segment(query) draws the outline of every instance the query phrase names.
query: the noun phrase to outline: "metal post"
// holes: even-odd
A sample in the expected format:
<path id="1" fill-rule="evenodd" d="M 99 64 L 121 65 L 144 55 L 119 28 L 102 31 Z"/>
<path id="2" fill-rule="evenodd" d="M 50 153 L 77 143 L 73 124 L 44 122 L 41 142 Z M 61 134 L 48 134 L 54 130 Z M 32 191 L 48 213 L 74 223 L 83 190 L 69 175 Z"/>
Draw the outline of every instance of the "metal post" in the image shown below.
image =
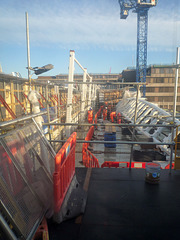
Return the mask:
<path id="1" fill-rule="evenodd" d="M 135 144 L 142 145 L 142 144 L 150 146 L 151 145 L 160 145 L 158 146 L 167 145 L 172 145 L 171 143 L 167 142 L 146 142 L 142 141 L 144 142 L 130 141 L 113 141 L 114 142 L 113 143 L 122 145 L 126 144 L 124 145 L 130 145 Z M 93 143 L 104 144 L 104 143 L 111 144 L 112 142 L 112 141 L 105 141 L 99 140 L 95 140 L 91 141 L 93 140 L 88 141 L 84 140 L 76 140 L 76 143 L 90 143 L 95 144 Z M 65 142 L 68 140 L 66 139 L 64 140 L 51 140 L 51 142 Z"/>
<path id="2" fill-rule="evenodd" d="M 27 56 L 28 70 L 28 80 L 30 84 L 30 91 L 31 89 L 31 80 L 30 65 L 30 53 L 29 38 L 29 25 L 28 18 L 28 14 L 26 11 L 26 33 L 27 47 Z"/>
<path id="3" fill-rule="evenodd" d="M 49 106 L 48 93 L 48 85 L 46 85 L 46 97 L 47 103 L 46 101 L 47 113 L 48 119 L 48 123 L 50 123 L 50 117 Z M 51 139 L 51 137 L 50 126 L 48 126 L 48 132 L 50 141 Z"/>
<path id="4" fill-rule="evenodd" d="M 139 85 L 137 85 L 137 89 L 136 100 L 135 110 L 134 119 L 134 124 L 136 124 L 137 114 L 138 103 L 139 95 Z M 131 149 L 130 162 L 129 169 L 131 169 L 131 164 L 133 156 L 133 144 L 131 145 Z M 132 141 L 134 141 L 135 131 L 135 127 L 133 128 Z"/>
<path id="5" fill-rule="evenodd" d="M 143 97 L 145 97 L 146 91 L 146 87 L 145 85 L 146 81 L 146 77 L 147 59 L 147 42 L 148 16 L 148 12 L 149 8 L 144 7 L 142 8 L 138 8 L 137 13 L 137 53 L 136 72 L 136 82 L 142 82 L 144 83 L 143 88 Z"/>
<path id="6" fill-rule="evenodd" d="M 99 123 L 95 124 L 85 123 L 60 123 L 50 122 L 52 123 L 47 124 L 49 123 L 44 123 L 41 125 L 46 125 L 63 126 L 110 126 L 127 127 L 136 127 L 137 125 L 137 124 L 130 124 L 132 123 L 127 124 L 123 124 L 123 123 L 119 125 L 118 123 Z M 160 124 L 139 124 L 138 123 L 138 127 L 168 127 L 170 128 L 174 125 L 166 124 L 162 124 L 164 125 Z M 1 124 L 0 122 L 0 126 L 1 128 Z M 12 121 L 14 121 L 13 119 Z"/>
<path id="7" fill-rule="evenodd" d="M 4 127 L 10 126 L 11 125 L 16 124 L 16 125 L 22 122 L 22 121 L 26 121 L 33 118 L 47 114 L 47 111 L 38 113 L 30 115 L 29 115 L 19 118 L 14 119 L 9 121 L 4 122 L 0 122 L 0 129 Z"/>
<path id="8" fill-rule="evenodd" d="M 177 47 L 176 62 L 177 67 L 176 70 L 175 82 L 174 89 L 174 96 L 173 111 L 173 124 L 175 125 L 176 108 L 177 96 L 178 79 L 179 71 L 179 47 Z M 170 174 L 172 169 L 173 151 L 173 145 L 171 145 L 170 163 Z M 172 127 L 171 141 L 173 142 L 174 140 L 174 127 Z"/>
<path id="9" fill-rule="evenodd" d="M 90 85 L 89 83 L 89 97 L 88 102 L 89 100 L 88 106 L 91 106 L 91 84 Z M 89 81 L 91 81 L 89 82 L 92 83 L 92 78 L 91 76 Z"/>
<path id="10" fill-rule="evenodd" d="M 85 103 L 86 89 L 86 85 L 84 84 L 82 86 L 82 96 L 81 111 L 81 120 L 83 120 L 85 113 Z M 87 76 L 87 70 L 85 67 L 83 75 L 83 83 L 87 83 L 86 82 Z"/>
<path id="11" fill-rule="evenodd" d="M 8 238 L 10 240 L 17 240 L 18 239 L 13 232 L 10 227 L 4 219 L 1 213 L 0 214 L 0 222 L 1 230 L 2 228 L 5 234 Z"/>
<path id="12" fill-rule="evenodd" d="M 68 92 L 67 103 L 66 118 L 66 122 L 68 123 L 72 122 L 72 105 L 73 89 L 73 84 L 69 84 L 68 87 Z M 72 49 L 70 52 L 69 65 L 69 69 L 68 82 L 73 82 L 74 78 L 74 67 L 75 53 Z M 70 136 L 70 127 L 68 127 L 66 132 L 67 136 Z"/>
<path id="13" fill-rule="evenodd" d="M 175 81 L 174 92 L 174 96 L 173 111 L 173 122 L 175 121 L 176 111 L 177 94 L 178 80 L 179 66 L 178 67 L 179 63 L 179 47 L 177 47 L 176 63 L 177 66 L 176 71 Z"/>

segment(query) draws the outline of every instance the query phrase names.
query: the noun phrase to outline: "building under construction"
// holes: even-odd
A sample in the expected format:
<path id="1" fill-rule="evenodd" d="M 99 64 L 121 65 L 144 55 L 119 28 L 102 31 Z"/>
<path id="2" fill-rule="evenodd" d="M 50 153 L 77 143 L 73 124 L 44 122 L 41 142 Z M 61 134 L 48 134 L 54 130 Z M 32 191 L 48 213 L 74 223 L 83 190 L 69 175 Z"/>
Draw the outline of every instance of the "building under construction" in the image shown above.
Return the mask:
<path id="1" fill-rule="evenodd" d="M 180 123 L 175 116 L 140 97 L 140 88 L 144 83 L 124 82 L 123 75 L 115 74 L 89 74 L 76 59 L 74 51 L 70 51 L 70 57 L 69 74 L 52 77 L 44 77 L 29 81 L 25 79 L 1 73 L 0 105 L 1 115 L 0 128 L 1 132 L 0 143 L 1 148 L 0 171 L 0 239 L 26 240 L 51 239 L 111 239 L 161 239 L 167 236 L 177 240 L 179 236 L 179 205 L 180 195 L 178 190 L 180 162 L 179 151 L 179 127 Z M 151 67 L 147 81 L 160 78 L 169 81 L 175 74 L 156 76 L 163 73 L 153 72 L 158 69 Z M 82 75 L 74 75 L 74 62 L 84 71 Z M 146 87 L 147 95 L 151 93 L 150 88 L 154 83 L 149 83 Z M 89 118 L 88 112 L 91 107 L 93 112 L 92 119 Z M 135 91 L 129 91 L 128 88 L 133 86 Z M 166 232 L 168 223 L 171 222 L 168 232 Z"/>

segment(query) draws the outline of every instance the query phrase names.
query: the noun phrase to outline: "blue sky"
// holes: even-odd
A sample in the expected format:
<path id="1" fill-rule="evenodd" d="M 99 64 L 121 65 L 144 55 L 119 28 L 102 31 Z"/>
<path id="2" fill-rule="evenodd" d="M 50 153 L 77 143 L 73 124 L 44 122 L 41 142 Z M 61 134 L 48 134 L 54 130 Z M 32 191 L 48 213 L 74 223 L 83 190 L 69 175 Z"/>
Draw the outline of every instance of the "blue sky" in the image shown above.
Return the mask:
<path id="1" fill-rule="evenodd" d="M 75 58 L 87 69 L 89 73 L 108 73 L 110 69 L 112 73 L 119 73 L 128 67 L 135 66 L 136 62 L 137 15 L 131 12 L 126 20 L 120 20 L 120 10 L 118 0 L 7 0 L 1 2 L 0 9 L 0 62 L 3 72 L 10 74 L 12 72 L 20 72 L 23 77 L 27 77 L 26 25 L 25 16 L 25 12 L 28 12 L 29 17 L 30 39 L 30 58 L 32 67 L 41 66 L 49 63 L 54 65 L 54 69 L 41 75 L 56 75 L 62 73 L 68 73 L 69 57 L 69 50 L 75 50 Z M 179 0 L 159 0 L 157 6 L 149 10 L 148 41 L 148 64 L 170 64 L 175 62 L 176 47 L 180 45 L 180 5 Z M 75 64 L 75 73 L 80 73 L 83 71 Z M 37 76 L 33 75 L 34 79 Z"/>

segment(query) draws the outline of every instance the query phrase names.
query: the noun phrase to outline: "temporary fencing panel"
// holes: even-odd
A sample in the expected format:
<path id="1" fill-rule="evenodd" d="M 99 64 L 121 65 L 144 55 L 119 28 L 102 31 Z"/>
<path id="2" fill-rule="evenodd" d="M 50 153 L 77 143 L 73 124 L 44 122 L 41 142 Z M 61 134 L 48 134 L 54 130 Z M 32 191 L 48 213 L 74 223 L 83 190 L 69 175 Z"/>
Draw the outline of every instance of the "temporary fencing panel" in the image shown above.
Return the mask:
<path id="1" fill-rule="evenodd" d="M 97 158 L 86 148 L 84 148 L 83 154 L 84 152 L 83 162 L 84 166 L 88 168 L 99 168 L 99 163 Z"/>
<path id="2" fill-rule="evenodd" d="M 99 169 L 99 166 L 98 159 L 87 149 L 89 145 L 89 143 L 83 143 L 82 150 L 82 158 L 83 164 L 85 167 L 89 167 L 93 168 L 94 167 L 98 167 Z M 86 136 L 85 141 L 89 141 L 91 140 L 94 133 L 94 126 L 91 126 L 91 127 L 88 132 Z"/>
<path id="3" fill-rule="evenodd" d="M 72 179 L 75 173 L 75 155 L 76 137 L 77 133 L 75 132 L 74 132 L 59 151 L 55 157 L 55 171 L 53 175 L 54 183 L 54 212 L 57 213 L 60 211 L 61 207 L 67 191 L 70 185 Z"/>
<path id="4" fill-rule="evenodd" d="M 43 141 L 43 137 L 33 124 L 29 124 L 29 125 L 10 132 L 0 140 L 0 199 L 1 211 L 4 217 L 11 226 L 12 230 L 17 236 L 17 238 L 26 239 L 32 236 L 33 233 L 32 228 L 35 231 L 43 216 L 51 217 L 53 213 L 53 184 L 51 170 L 53 166 L 49 167 L 53 162 L 53 156 L 48 151 Z M 42 158 L 46 155 L 46 159 Z"/>

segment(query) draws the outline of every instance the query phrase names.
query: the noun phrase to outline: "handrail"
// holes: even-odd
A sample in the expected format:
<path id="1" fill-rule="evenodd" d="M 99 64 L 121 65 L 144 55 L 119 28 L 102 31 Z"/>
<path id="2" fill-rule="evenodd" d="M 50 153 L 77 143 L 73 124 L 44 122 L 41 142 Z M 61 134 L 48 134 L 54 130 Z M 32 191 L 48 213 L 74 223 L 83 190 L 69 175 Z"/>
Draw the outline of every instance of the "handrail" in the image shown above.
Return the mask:
<path id="1" fill-rule="evenodd" d="M 43 111 L 45 112 L 41 112 L 36 114 L 27 115 L 23 117 L 14 119 L 12 120 L 0 123 L 0 128 L 8 126 L 13 124 L 20 123 L 20 122 L 35 118 L 36 117 L 41 116 L 47 114 L 47 111 Z"/>
<path id="2" fill-rule="evenodd" d="M 118 144 L 123 144 L 128 145 L 126 144 L 130 145 L 135 144 L 143 145 L 141 144 L 146 145 L 170 145 L 168 146 L 173 145 L 174 147 L 174 142 L 171 143 L 167 142 L 144 142 L 130 141 L 132 142 L 128 141 L 114 141 L 113 142 L 113 143 Z M 93 140 L 88 140 L 84 139 L 86 140 L 77 140 L 76 143 L 93 143 L 108 144 L 112 143 L 112 142 L 112 141 L 108 141 L 98 140 L 91 141 Z M 65 142 L 65 140 L 49 140 L 49 142 Z"/>
<path id="3" fill-rule="evenodd" d="M 67 126 L 110 126 L 127 127 L 167 127 L 171 128 L 174 127 L 174 124 L 162 124 L 164 125 L 160 124 L 133 124 L 129 123 L 131 124 L 124 123 L 118 124 L 120 123 L 98 123 L 94 124 L 93 122 L 93 124 L 85 123 L 43 123 L 43 125 L 57 125 L 62 126 L 60 125 Z"/>

